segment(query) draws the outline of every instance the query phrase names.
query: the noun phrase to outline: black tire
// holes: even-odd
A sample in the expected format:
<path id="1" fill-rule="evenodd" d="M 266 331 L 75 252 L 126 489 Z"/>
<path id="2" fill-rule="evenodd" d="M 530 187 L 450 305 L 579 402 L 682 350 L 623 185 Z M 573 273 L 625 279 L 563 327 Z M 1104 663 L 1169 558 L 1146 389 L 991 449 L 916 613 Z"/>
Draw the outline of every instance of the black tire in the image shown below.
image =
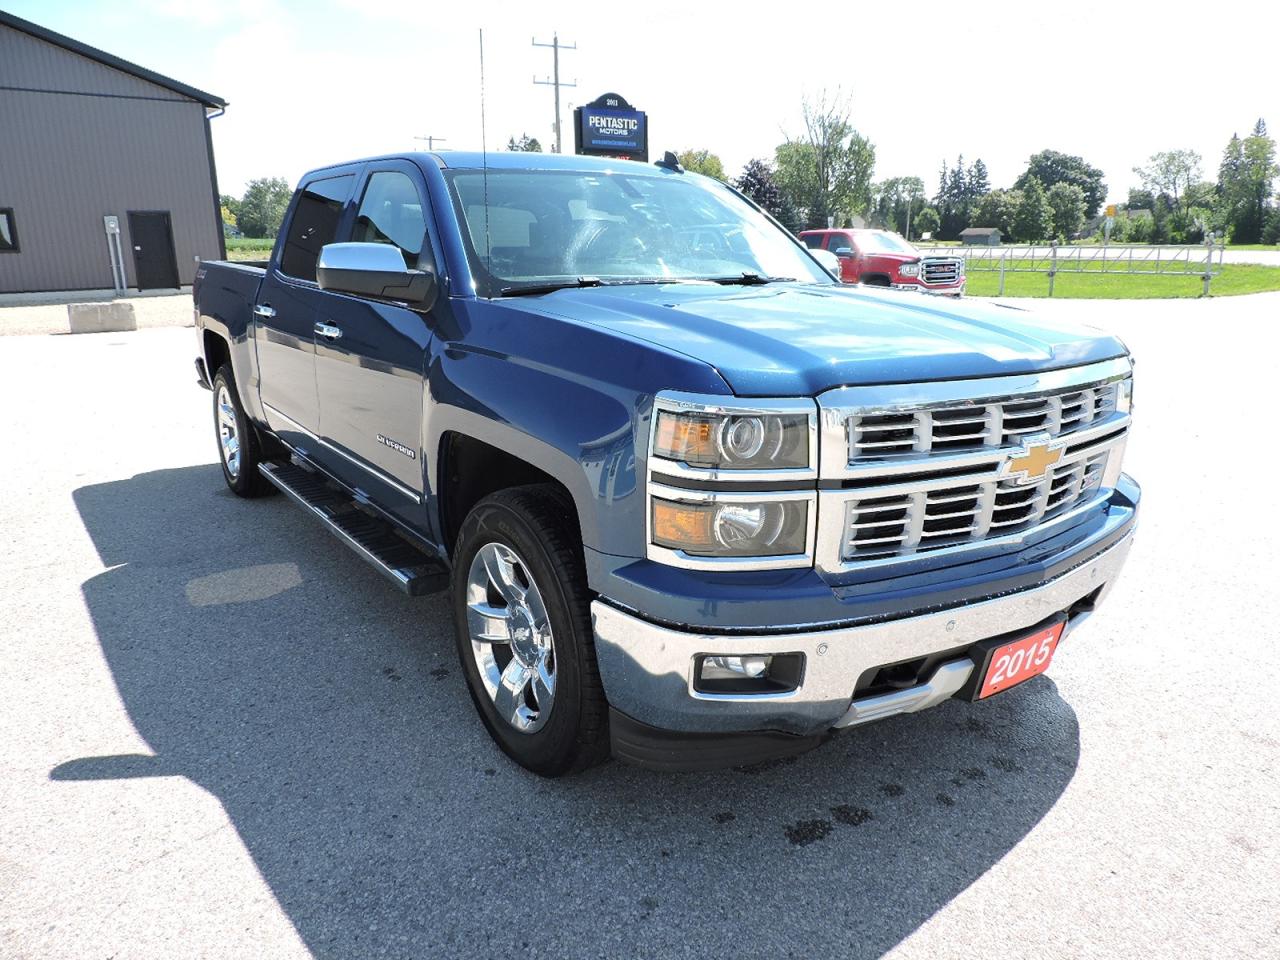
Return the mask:
<path id="1" fill-rule="evenodd" d="M 249 420 L 242 406 L 230 364 L 223 364 L 215 375 L 212 386 L 212 407 L 215 436 L 218 446 L 218 457 L 227 486 L 237 495 L 246 498 L 255 498 L 274 493 L 276 488 L 258 471 L 258 465 L 262 460 L 262 443 L 257 430 Z M 232 469 L 224 452 L 221 421 L 220 398 L 225 396 L 229 400 L 235 433 L 239 443 L 236 470 Z"/>
<path id="2" fill-rule="evenodd" d="M 542 776 L 555 777 L 579 771 L 609 757 L 608 709 L 597 666 L 590 614 L 591 594 L 587 587 L 582 550 L 571 505 L 559 489 L 547 484 L 503 490 L 483 499 L 464 520 L 456 542 L 451 587 L 458 653 L 471 695 L 484 724 L 499 747 L 516 763 Z M 533 733 L 519 730 L 501 715 L 483 683 L 473 650 L 467 615 L 468 580 L 473 562 L 482 548 L 494 542 L 510 549 L 519 557 L 542 598 L 551 630 L 556 679 L 553 704 L 543 725 Z"/>

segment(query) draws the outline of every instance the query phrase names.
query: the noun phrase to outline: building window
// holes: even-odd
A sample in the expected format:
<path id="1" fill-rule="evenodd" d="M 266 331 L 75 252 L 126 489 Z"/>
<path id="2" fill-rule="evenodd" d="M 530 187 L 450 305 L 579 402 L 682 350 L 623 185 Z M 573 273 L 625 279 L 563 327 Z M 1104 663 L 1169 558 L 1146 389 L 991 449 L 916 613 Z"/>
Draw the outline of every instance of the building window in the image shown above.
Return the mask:
<path id="1" fill-rule="evenodd" d="M 19 248 L 13 208 L 0 208 L 0 253 L 9 252 L 19 252 Z"/>

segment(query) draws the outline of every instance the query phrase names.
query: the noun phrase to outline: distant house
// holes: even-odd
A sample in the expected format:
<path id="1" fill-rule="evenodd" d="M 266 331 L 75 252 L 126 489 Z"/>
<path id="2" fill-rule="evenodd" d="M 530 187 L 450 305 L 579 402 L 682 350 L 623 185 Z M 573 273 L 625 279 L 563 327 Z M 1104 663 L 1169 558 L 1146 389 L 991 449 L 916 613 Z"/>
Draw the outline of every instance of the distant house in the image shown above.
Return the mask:
<path id="1" fill-rule="evenodd" d="M 961 231 L 959 235 L 962 245 L 979 245 L 996 246 L 1002 243 L 1002 235 L 1000 229 L 993 227 L 970 227 Z"/>

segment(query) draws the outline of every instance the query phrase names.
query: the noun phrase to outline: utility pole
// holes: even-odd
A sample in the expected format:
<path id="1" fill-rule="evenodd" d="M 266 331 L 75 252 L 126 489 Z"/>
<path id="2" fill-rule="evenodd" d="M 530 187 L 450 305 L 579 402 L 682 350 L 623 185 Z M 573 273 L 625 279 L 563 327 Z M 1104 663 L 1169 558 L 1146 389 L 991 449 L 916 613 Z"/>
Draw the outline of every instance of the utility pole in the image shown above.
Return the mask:
<path id="1" fill-rule="evenodd" d="M 552 44 L 542 43 L 533 38 L 532 45 L 536 47 L 550 47 L 553 51 L 553 77 L 549 80 L 545 79 L 540 80 L 534 75 L 533 82 L 539 85 L 550 85 L 554 86 L 555 116 L 554 128 L 555 136 L 554 153 L 562 153 L 562 144 L 560 110 L 560 87 L 576 87 L 576 82 L 564 82 L 560 81 L 559 64 L 559 53 L 561 49 L 576 50 L 576 42 L 572 44 L 560 44 L 558 40 L 558 34 L 553 34 Z"/>
<path id="2" fill-rule="evenodd" d="M 448 138 L 430 135 L 425 135 L 423 136 L 415 136 L 414 139 L 427 142 L 429 151 L 434 149 L 434 142 L 443 142 Z"/>

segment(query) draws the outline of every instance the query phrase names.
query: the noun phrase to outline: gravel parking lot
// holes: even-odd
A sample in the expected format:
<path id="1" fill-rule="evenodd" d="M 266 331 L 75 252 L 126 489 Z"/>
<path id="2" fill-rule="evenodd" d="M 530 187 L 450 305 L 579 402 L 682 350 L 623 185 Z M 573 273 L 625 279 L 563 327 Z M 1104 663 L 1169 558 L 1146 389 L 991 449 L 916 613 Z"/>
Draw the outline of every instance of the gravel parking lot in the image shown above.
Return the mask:
<path id="1" fill-rule="evenodd" d="M 1146 488 L 1142 527 L 1125 576 L 1103 612 L 1064 645 L 1048 674 L 980 706 L 955 703 L 854 731 L 791 763 L 714 774 L 656 775 L 614 763 L 567 781 L 544 782 L 512 766 L 491 744 L 467 700 L 441 598 L 406 599 L 283 498 L 240 502 L 225 489 L 215 463 L 208 394 L 194 386 L 192 329 L 2 339 L 0 351 L 4 494 L 0 510 L 0 957 L 375 957 L 1251 957 L 1280 957 L 1280 670 L 1280 515 L 1261 494 L 1274 454 L 1275 358 L 1280 355 L 1280 294 L 1206 301 L 1048 302 L 1036 308 L 1115 329 L 1137 355 L 1136 423 L 1127 466 Z"/>

